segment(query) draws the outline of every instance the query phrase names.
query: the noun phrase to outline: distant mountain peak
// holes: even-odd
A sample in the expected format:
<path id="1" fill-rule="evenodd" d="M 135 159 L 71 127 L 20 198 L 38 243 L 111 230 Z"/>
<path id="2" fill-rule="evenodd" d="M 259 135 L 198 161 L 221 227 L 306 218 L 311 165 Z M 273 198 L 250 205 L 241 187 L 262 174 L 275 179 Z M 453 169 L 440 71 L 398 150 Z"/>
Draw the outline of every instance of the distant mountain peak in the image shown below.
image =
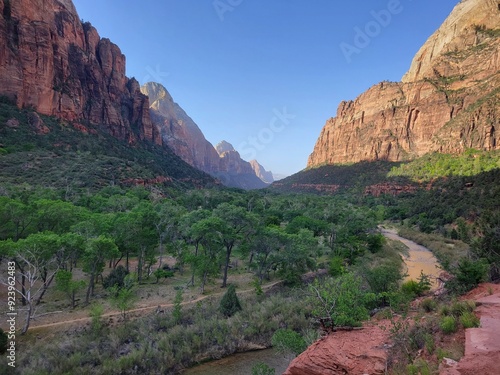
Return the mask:
<path id="1" fill-rule="evenodd" d="M 226 152 L 232 152 L 230 151 L 236 152 L 236 151 L 232 144 L 224 140 L 223 140 L 216 145 L 215 148 L 219 154 L 220 155 L 221 155 Z"/>
<path id="2" fill-rule="evenodd" d="M 274 182 L 274 177 L 272 172 L 271 171 L 267 171 L 258 161 L 254 159 L 249 162 L 253 169 L 255 173 L 260 179 L 266 183 L 270 183 Z"/>

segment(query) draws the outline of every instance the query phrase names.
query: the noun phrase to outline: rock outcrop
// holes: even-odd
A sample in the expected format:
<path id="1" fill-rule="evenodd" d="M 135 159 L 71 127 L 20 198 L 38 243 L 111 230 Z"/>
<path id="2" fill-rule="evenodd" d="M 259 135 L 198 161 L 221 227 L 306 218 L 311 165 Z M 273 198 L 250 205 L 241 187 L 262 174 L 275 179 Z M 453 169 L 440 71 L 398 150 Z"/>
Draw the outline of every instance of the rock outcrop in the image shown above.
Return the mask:
<path id="1" fill-rule="evenodd" d="M 328 120 L 322 131 L 308 162 L 308 167 L 315 167 L 319 165 L 379 160 L 400 161 L 413 159 L 430 152 L 459 153 L 468 148 L 491 150 L 500 148 L 499 116 L 500 108 L 500 8 L 497 0 L 463 0 L 455 8 L 449 17 L 418 52 L 402 82 L 383 82 L 372 87 L 353 101 L 343 102 L 339 105 L 336 117 Z"/>
<path id="2" fill-rule="evenodd" d="M 20 107 L 31 107 L 41 114 L 56 116 L 69 121 L 86 121 L 93 124 L 103 125 L 108 132 L 114 136 L 132 143 L 138 140 L 146 140 L 161 144 L 161 139 L 150 119 L 148 98 L 141 93 L 138 81 L 125 77 L 125 57 L 117 46 L 108 39 L 100 37 L 95 28 L 88 22 L 82 23 L 71 0 L 0 0 L 0 95 L 7 96 Z"/>
<path id="3" fill-rule="evenodd" d="M 272 172 L 270 171 L 266 171 L 264 167 L 261 165 L 255 160 L 252 160 L 249 162 L 253 169 L 255 174 L 263 181 L 270 184 L 270 183 L 274 182 L 274 178 Z"/>
<path id="4" fill-rule="evenodd" d="M 329 335 L 312 344 L 308 349 L 291 362 L 287 370 L 283 375 L 372 375 L 385 374 L 388 353 L 387 351 L 390 333 L 388 329 L 382 329 L 383 324 L 382 321 L 379 325 L 370 323 L 363 328 L 365 329 L 358 331 L 339 331 Z"/>

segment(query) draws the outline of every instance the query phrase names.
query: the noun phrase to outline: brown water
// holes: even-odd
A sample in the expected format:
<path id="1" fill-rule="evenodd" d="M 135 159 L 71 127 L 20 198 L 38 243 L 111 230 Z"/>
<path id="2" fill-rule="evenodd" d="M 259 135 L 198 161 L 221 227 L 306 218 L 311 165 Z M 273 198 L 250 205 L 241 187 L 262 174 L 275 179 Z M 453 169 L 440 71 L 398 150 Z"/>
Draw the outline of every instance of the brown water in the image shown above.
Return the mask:
<path id="1" fill-rule="evenodd" d="M 432 285 L 432 289 L 436 289 L 438 286 L 437 278 L 442 271 L 439 267 L 439 263 L 431 251 L 425 247 L 414 242 L 399 236 L 395 230 L 391 229 L 382 229 L 382 234 L 389 239 L 399 241 L 408 247 L 408 255 L 404 254 L 401 254 L 406 265 L 407 269 L 407 274 L 405 281 L 410 279 L 417 280 L 422 272 L 430 277 L 430 280 Z"/>
<path id="2" fill-rule="evenodd" d="M 278 375 L 283 373 L 286 369 L 292 358 L 277 354 L 274 348 L 250 352 L 235 354 L 220 360 L 210 362 L 194 367 L 183 372 L 183 375 L 251 375 L 252 367 L 258 363 L 262 362 L 275 369 L 275 374 Z"/>

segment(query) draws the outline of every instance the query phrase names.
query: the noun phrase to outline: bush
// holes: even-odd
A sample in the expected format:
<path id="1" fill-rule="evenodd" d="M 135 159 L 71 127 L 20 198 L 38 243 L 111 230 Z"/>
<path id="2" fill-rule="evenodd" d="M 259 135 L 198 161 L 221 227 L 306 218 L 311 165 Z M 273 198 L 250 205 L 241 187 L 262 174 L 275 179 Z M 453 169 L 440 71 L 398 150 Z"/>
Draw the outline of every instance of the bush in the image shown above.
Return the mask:
<path id="1" fill-rule="evenodd" d="M 252 367 L 252 375 L 275 375 L 275 369 L 268 366 L 267 364 L 263 363 L 258 363 Z"/>
<path id="2" fill-rule="evenodd" d="M 464 312 L 460 317 L 460 322 L 464 328 L 476 328 L 480 326 L 480 319 L 472 312 Z"/>
<path id="3" fill-rule="evenodd" d="M 224 295 L 220 303 L 220 308 L 219 306 L 220 311 L 225 317 L 229 317 L 233 315 L 237 312 L 242 310 L 240 302 L 236 293 L 234 285 L 230 285 L 227 291 Z"/>
<path id="4" fill-rule="evenodd" d="M 341 275 L 346 272 L 345 271 L 344 260 L 341 256 L 336 256 L 331 259 L 329 266 L 329 274 L 334 277 L 336 277 Z"/>
<path id="5" fill-rule="evenodd" d="M 458 318 L 465 313 L 469 313 L 474 311 L 476 306 L 474 301 L 456 301 L 451 305 L 450 310 L 450 314 L 447 314 L 453 316 L 456 318 Z"/>
<path id="6" fill-rule="evenodd" d="M 170 278 L 174 276 L 174 271 L 157 268 L 153 273 L 156 279 L 156 283 L 158 283 L 161 278 Z"/>
<path id="7" fill-rule="evenodd" d="M 394 262 L 390 262 L 366 271 L 366 279 L 370 287 L 373 292 L 378 293 L 388 292 L 397 289 L 398 285 L 402 278 L 400 264 Z"/>
<path id="8" fill-rule="evenodd" d="M 418 279 L 418 281 L 410 280 L 402 284 L 401 288 L 402 292 L 409 296 L 414 297 L 421 296 L 430 290 L 431 284 L 428 276 L 422 272 Z"/>
<path id="9" fill-rule="evenodd" d="M 430 298 L 426 298 L 428 299 L 423 300 L 420 305 L 425 312 L 429 313 L 437 310 L 437 303 L 434 299 Z"/>
<path id="10" fill-rule="evenodd" d="M 278 352 L 283 353 L 291 352 L 296 356 L 303 352 L 307 347 L 304 338 L 298 333 L 292 330 L 288 329 L 278 329 L 272 337 L 271 342 L 273 346 Z"/>
<path id="11" fill-rule="evenodd" d="M 440 323 L 440 327 L 442 331 L 446 334 L 450 334 L 455 332 L 457 331 L 457 327 L 456 320 L 453 316 L 445 316 L 447 317 L 443 317 Z"/>
<path id="12" fill-rule="evenodd" d="M 452 292 L 456 294 L 464 294 L 475 287 L 486 279 L 489 267 L 487 261 L 483 260 L 473 261 L 467 258 L 462 258 L 459 262 L 455 272 L 454 271 L 455 278 L 446 283 L 446 287 Z"/>
<path id="13" fill-rule="evenodd" d="M 116 286 L 119 288 L 123 287 L 124 283 L 124 280 L 128 273 L 129 273 L 123 266 L 119 265 L 119 266 L 112 270 L 108 276 L 104 278 L 103 283 L 103 287 L 106 289 Z"/>

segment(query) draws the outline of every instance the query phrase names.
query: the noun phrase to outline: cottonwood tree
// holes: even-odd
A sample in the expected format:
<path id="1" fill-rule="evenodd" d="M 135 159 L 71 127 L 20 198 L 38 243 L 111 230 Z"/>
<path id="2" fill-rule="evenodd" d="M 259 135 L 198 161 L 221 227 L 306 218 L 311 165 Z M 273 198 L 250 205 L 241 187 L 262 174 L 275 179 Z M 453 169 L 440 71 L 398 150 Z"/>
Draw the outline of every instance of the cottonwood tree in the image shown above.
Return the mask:
<path id="1" fill-rule="evenodd" d="M 98 237 L 89 239 L 83 256 L 84 265 L 83 270 L 89 274 L 89 280 L 85 302 L 89 304 L 90 296 L 94 294 L 95 281 L 96 277 L 103 271 L 107 260 L 112 258 L 116 258 L 119 254 L 119 251 L 113 239 L 102 235 Z"/>
<path id="2" fill-rule="evenodd" d="M 220 237 L 225 249 L 225 258 L 224 262 L 222 288 L 226 288 L 227 284 L 228 271 L 233 250 L 236 245 L 245 241 L 248 240 L 248 237 L 254 230 L 256 222 L 254 216 L 249 213 L 244 209 L 227 203 L 222 203 L 215 209 L 213 213 L 215 217 L 220 219 Z"/>
<path id="3" fill-rule="evenodd" d="M 254 237 L 250 245 L 250 267 L 256 272 L 260 285 L 265 277 L 269 278 L 270 272 L 274 269 L 280 261 L 279 252 L 287 243 L 289 236 L 280 229 L 276 227 L 265 227 L 258 231 Z"/>
<path id="4" fill-rule="evenodd" d="M 199 239 L 202 251 L 195 257 L 191 258 L 191 265 L 201 277 L 201 292 L 204 293 L 205 286 L 210 277 L 216 275 L 219 271 L 219 267 L 224 245 L 222 239 L 222 233 L 225 228 L 225 224 L 219 217 L 208 217 L 210 218 L 203 219 L 193 224 L 191 230 L 191 235 L 195 238 Z"/>

